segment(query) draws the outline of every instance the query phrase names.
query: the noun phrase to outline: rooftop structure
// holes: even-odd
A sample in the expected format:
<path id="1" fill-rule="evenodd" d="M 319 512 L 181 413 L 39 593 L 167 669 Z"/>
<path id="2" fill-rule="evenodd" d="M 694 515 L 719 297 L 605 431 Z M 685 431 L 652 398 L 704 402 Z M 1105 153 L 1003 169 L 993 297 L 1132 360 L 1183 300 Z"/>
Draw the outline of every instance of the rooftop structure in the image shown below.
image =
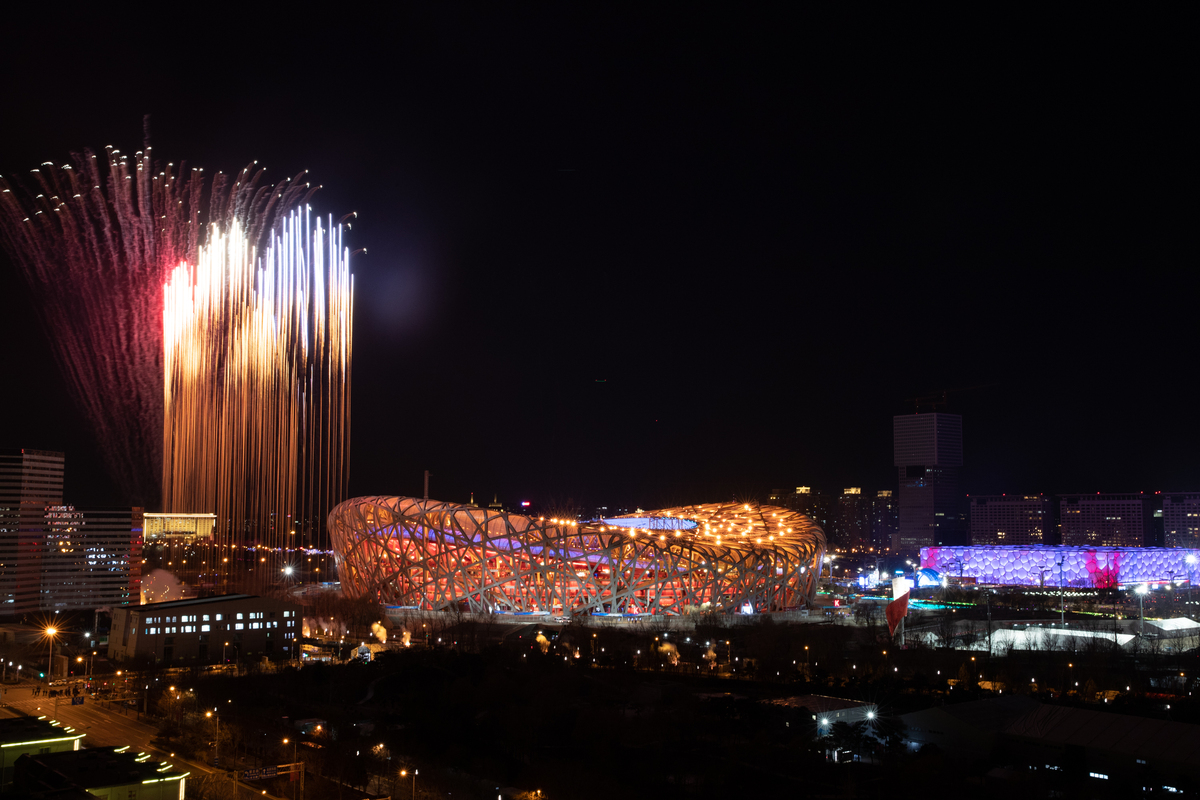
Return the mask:
<path id="1" fill-rule="evenodd" d="M 360 497 L 342 503 L 330 513 L 329 526 L 344 594 L 353 597 L 372 597 L 382 602 L 431 610 L 455 609 L 506 612 L 682 614 L 707 610 L 760 612 L 805 606 L 813 600 L 826 546 L 824 531 L 807 517 L 784 508 L 751 504 L 718 504 L 685 506 L 587 522 L 529 517 L 465 505 L 403 497 Z"/>
<path id="2" fill-rule="evenodd" d="M 21 791 L 52 791 L 71 788 L 81 789 L 104 800 L 180 800 L 184 797 L 186 772 L 174 769 L 170 763 L 153 760 L 149 754 L 129 752 L 129 747 L 104 747 L 67 752 L 24 755 L 19 759 L 14 784 Z"/>
<path id="3" fill-rule="evenodd" d="M 25 754 L 54 753 L 78 750 L 85 734 L 46 719 L 37 717 L 0 718 L 0 792 L 6 792 L 12 783 L 17 759 Z"/>

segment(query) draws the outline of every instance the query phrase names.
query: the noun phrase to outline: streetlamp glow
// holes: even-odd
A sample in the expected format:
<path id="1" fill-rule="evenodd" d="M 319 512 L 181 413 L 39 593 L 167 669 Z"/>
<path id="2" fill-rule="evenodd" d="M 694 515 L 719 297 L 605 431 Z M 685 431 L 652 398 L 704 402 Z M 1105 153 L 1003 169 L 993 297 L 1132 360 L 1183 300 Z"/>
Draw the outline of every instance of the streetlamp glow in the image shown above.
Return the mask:
<path id="1" fill-rule="evenodd" d="M 47 627 L 44 632 L 50 642 L 47 673 L 46 671 L 46 679 L 48 683 L 53 679 L 53 655 L 54 637 L 58 632 L 55 627 Z"/>

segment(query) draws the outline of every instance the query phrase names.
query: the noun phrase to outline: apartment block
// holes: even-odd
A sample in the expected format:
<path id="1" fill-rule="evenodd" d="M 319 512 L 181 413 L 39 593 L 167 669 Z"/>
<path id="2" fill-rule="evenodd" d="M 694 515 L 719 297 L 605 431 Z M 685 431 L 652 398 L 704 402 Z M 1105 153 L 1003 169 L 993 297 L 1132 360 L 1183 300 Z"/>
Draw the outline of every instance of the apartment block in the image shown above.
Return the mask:
<path id="1" fill-rule="evenodd" d="M 1031 545 L 1054 544 L 1056 539 L 1055 504 L 1053 498 L 1042 495 L 1002 495 L 998 496 L 974 496 L 969 498 L 969 516 L 970 540 L 972 545 Z"/>
<path id="2" fill-rule="evenodd" d="M 1153 497 L 1143 493 L 1115 494 L 1086 494 L 1060 495 L 1059 510 L 1062 544 L 1074 546 L 1144 546 L 1153 542 Z"/>

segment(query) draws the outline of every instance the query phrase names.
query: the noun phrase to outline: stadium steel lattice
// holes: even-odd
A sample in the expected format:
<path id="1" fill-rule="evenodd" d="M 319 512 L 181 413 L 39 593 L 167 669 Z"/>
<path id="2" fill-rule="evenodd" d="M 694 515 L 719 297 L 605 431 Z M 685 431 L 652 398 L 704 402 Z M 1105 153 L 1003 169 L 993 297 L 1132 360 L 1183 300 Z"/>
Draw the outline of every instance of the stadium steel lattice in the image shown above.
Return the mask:
<path id="1" fill-rule="evenodd" d="M 752 504 L 714 504 L 679 507 L 589 522 L 536 518 L 465 505 L 402 497 L 359 497 L 340 504 L 329 514 L 329 526 L 343 592 L 352 597 L 370 597 L 386 603 L 430 610 L 573 613 L 641 613 L 680 614 L 704 611 L 775 611 L 808 606 L 814 597 L 826 546 L 825 532 L 807 517 L 788 509 Z"/>

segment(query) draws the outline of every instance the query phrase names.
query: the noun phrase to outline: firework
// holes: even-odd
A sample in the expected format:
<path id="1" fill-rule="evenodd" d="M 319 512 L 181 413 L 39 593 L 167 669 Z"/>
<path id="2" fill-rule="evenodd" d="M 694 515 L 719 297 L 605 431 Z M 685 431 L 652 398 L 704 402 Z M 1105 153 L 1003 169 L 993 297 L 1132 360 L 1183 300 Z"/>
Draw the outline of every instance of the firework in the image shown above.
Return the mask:
<path id="1" fill-rule="evenodd" d="M 48 162 L 32 172 L 27 188 L 0 178 L 0 236 L 28 280 L 69 387 L 100 441 L 112 474 L 129 499 L 170 512 L 218 513 L 216 551 L 204 563 L 234 566 L 230 561 L 279 562 L 306 540 L 312 544 L 330 506 L 344 495 L 347 481 L 352 290 L 341 226 L 314 218 L 306 203 L 316 189 L 298 177 L 270 186 L 254 164 L 232 177 L 219 173 L 208 182 L 199 169 L 154 166 L 149 146 L 131 158 L 109 147 L 101 157 L 88 151 L 59 166 Z"/>
<path id="2" fill-rule="evenodd" d="M 71 164 L 45 163 L 31 173 L 27 188 L 0 178 L 0 237 L 28 282 L 70 392 L 95 431 L 111 473 L 128 500 L 139 505 L 156 506 L 160 491 L 163 396 L 162 286 L 169 271 L 183 260 L 194 264 L 206 222 L 230 228 L 235 219 L 253 245 L 273 226 L 279 214 L 306 200 L 314 189 L 297 179 L 274 186 L 262 184 L 263 170 L 250 166 L 234 177 L 219 173 L 208 183 L 200 170 L 170 164 L 156 169 L 148 146 L 131 158 L 110 147 L 102 157 L 88 151 L 74 155 Z"/>
<path id="3" fill-rule="evenodd" d="M 271 234 L 263 257 L 258 259 L 252 241 L 236 218 L 226 231 L 214 224 L 194 263 L 180 262 L 165 284 L 162 325 L 165 359 L 162 486 L 165 506 L 174 513 L 215 509 L 221 529 L 217 535 L 238 557 L 269 562 L 268 575 L 305 538 L 346 490 L 349 431 L 352 295 L 349 257 L 340 226 L 314 219 L 307 207 L 289 214 Z"/>

